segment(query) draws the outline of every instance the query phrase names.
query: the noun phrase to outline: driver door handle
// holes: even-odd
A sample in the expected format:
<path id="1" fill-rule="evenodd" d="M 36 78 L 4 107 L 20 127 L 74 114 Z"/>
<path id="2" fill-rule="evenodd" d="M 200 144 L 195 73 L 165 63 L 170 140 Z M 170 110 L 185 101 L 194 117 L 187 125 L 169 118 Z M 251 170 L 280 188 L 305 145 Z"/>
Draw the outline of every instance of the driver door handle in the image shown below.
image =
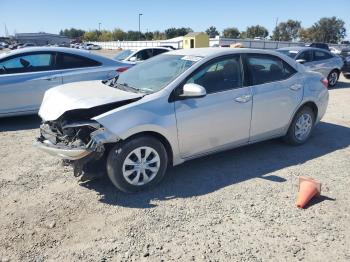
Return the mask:
<path id="1" fill-rule="evenodd" d="M 294 84 L 288 88 L 292 89 L 290 90 L 296 91 L 300 90 L 302 87 L 302 85 L 300 84 Z"/>
<path id="2" fill-rule="evenodd" d="M 235 98 L 235 101 L 241 103 L 245 103 L 251 100 L 252 96 L 253 95 L 247 94 L 245 95 L 243 95 Z"/>

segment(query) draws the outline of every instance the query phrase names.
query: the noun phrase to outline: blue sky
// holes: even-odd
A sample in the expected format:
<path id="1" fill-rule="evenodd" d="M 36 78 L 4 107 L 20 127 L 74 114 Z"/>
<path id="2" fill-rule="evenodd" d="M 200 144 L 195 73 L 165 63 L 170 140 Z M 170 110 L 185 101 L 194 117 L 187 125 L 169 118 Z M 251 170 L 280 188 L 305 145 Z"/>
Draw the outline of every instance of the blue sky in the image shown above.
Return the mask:
<path id="1" fill-rule="evenodd" d="M 243 31 L 248 26 L 258 24 L 263 25 L 272 33 L 277 17 L 279 22 L 290 18 L 300 20 L 303 27 L 308 27 L 322 17 L 335 16 L 344 20 L 346 24 L 347 33 L 350 37 L 350 0 L 339 0 L 335 1 L 325 0 L 242 0 L 238 1 L 230 0 L 121 0 L 27 0 L 0 0 L 0 35 L 4 35 L 6 25 L 10 34 L 24 32 L 42 32 L 58 33 L 60 29 L 73 27 L 84 29 L 97 29 L 100 21 L 102 29 L 111 29 L 118 27 L 124 30 L 138 30 L 138 13 L 143 13 L 141 20 L 141 31 L 163 30 L 170 27 L 190 27 L 196 31 L 203 31 L 213 24 L 220 31 L 227 27 L 234 26 Z"/>

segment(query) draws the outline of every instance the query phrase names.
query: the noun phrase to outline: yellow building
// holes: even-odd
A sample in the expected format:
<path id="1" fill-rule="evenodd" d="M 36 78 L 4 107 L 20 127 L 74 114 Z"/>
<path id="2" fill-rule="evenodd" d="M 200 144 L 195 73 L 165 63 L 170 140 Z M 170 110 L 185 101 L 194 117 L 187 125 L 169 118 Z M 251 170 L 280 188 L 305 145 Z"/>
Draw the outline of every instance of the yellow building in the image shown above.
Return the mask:
<path id="1" fill-rule="evenodd" d="M 206 33 L 200 32 L 193 32 L 188 34 L 183 37 L 183 48 L 185 49 L 192 48 L 209 47 L 209 37 Z"/>

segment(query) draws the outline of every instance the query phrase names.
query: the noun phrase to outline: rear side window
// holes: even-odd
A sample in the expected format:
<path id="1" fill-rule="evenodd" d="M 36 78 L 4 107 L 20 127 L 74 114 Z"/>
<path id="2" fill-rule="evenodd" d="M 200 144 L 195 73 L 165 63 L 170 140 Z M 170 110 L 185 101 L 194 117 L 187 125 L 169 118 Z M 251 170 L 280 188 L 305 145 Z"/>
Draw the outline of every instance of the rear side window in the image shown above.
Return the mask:
<path id="1" fill-rule="evenodd" d="M 229 57 L 217 59 L 211 63 L 205 66 L 188 79 L 186 83 L 194 83 L 203 86 L 206 90 L 208 94 L 238 88 L 242 86 L 242 72 L 240 60 L 239 55 L 234 57 Z"/>
<path id="2" fill-rule="evenodd" d="M 64 69 L 79 68 L 90 67 L 99 66 L 102 64 L 101 63 L 91 59 L 77 55 L 69 54 L 58 53 L 57 55 L 56 62 L 56 67 L 60 69 Z"/>
<path id="3" fill-rule="evenodd" d="M 271 55 L 255 54 L 247 54 L 247 64 L 249 72 L 252 85 L 257 85 L 272 82 L 284 80 L 290 77 L 297 71 L 287 63 L 281 59 L 277 57 Z"/>
<path id="4" fill-rule="evenodd" d="M 13 58 L 9 58 L 4 60 L 0 62 L 0 74 L 6 74 L 23 73 L 27 72 L 46 71 L 52 69 L 52 61 L 53 57 L 51 53 L 39 53 L 35 54 L 32 54 L 17 56 Z"/>
<path id="5" fill-rule="evenodd" d="M 321 51 L 317 50 L 315 50 L 313 54 L 314 56 L 314 61 L 318 61 L 332 58 L 332 55 L 326 52 Z"/>
<path id="6" fill-rule="evenodd" d="M 163 53 L 168 52 L 168 50 L 162 49 L 153 49 L 153 56 L 155 56 Z"/>
<path id="7" fill-rule="evenodd" d="M 301 52 L 299 56 L 296 58 L 299 59 L 305 60 L 305 62 L 311 62 L 312 60 L 312 51 L 310 50 L 305 51 Z"/>

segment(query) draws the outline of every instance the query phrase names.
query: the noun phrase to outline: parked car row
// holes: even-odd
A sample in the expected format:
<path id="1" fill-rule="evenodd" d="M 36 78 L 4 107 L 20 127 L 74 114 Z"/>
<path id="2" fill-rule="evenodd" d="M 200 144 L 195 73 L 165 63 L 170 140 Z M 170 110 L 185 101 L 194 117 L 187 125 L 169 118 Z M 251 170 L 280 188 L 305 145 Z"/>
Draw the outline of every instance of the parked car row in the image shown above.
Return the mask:
<path id="1" fill-rule="evenodd" d="M 89 43 L 71 43 L 70 46 L 72 48 L 80 49 L 91 50 L 98 50 L 102 49 L 101 46 L 95 44 Z"/>

